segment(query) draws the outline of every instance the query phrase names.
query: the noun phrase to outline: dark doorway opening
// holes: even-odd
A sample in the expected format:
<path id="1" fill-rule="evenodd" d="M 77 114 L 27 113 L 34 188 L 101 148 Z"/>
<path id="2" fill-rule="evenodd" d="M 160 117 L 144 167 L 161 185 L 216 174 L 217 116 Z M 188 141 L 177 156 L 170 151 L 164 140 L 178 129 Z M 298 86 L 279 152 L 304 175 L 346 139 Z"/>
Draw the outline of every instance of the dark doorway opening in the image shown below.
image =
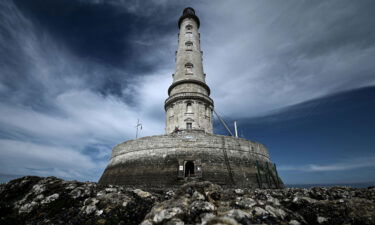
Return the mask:
<path id="1" fill-rule="evenodd" d="M 190 177 L 194 176 L 194 162 L 192 161 L 187 161 L 185 165 L 185 177 Z"/>

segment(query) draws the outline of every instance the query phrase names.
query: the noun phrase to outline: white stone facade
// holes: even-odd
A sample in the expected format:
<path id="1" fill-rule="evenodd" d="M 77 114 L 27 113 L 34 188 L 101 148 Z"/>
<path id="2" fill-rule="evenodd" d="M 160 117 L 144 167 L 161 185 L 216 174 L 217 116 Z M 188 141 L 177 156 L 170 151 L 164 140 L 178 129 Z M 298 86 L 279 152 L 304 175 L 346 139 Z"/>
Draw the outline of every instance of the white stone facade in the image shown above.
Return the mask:
<path id="1" fill-rule="evenodd" d="M 213 126 L 212 122 L 213 112 L 213 100 L 209 97 L 210 91 L 209 87 L 205 84 L 205 75 L 203 70 L 202 57 L 202 53 L 200 46 L 199 20 L 193 12 L 192 16 L 187 15 L 180 23 L 180 31 L 178 35 L 178 49 L 176 52 L 176 69 L 173 75 L 173 82 L 168 91 L 169 97 L 165 102 L 166 118 L 166 133 L 169 134 L 177 130 L 184 130 L 188 129 L 197 130 L 202 130 L 208 133 L 213 133 Z"/>

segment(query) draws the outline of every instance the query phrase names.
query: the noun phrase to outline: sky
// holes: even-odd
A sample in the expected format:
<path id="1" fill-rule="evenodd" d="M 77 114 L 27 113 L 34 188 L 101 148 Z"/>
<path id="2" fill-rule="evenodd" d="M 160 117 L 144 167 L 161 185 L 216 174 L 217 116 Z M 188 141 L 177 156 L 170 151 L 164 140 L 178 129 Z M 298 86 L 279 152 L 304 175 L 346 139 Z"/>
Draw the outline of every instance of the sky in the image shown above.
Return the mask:
<path id="1" fill-rule="evenodd" d="M 185 7 L 193 7 L 201 21 L 200 31 L 206 77 L 217 112 L 230 124 L 237 121 L 241 137 L 263 143 L 267 147 L 283 181 L 288 184 L 375 182 L 375 13 L 375 2 L 371 0 L 354 1 L 348 0 L 288 0 L 280 1 L 218 0 L 212 1 L 152 0 L 146 1 L 126 0 L 56 0 L 52 1 L 34 0 L 2 0 L 0 4 L 0 177 L 4 179 L 25 175 L 54 176 L 69 179 L 97 181 L 109 161 L 112 147 L 124 141 L 135 138 L 137 118 L 143 125 L 140 136 L 164 134 L 164 104 L 175 67 L 174 56 L 177 47 L 178 19 Z M 216 119 L 214 125 L 215 133 L 228 135 Z"/>

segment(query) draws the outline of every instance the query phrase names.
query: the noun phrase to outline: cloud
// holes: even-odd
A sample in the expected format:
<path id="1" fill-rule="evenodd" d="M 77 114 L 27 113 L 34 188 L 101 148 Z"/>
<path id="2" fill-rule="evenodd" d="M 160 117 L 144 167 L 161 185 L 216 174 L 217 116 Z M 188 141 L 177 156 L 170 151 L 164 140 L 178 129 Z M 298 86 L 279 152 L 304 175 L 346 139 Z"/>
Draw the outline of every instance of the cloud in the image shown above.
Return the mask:
<path id="1" fill-rule="evenodd" d="M 0 105 L 0 135 L 1 139 L 0 152 L 3 160 L 0 171 L 4 173 L 19 174 L 52 175 L 81 179 L 97 179 L 107 163 L 112 147 L 122 141 L 134 138 L 137 118 L 143 123 L 143 129 L 139 135 L 144 136 L 163 133 L 163 102 L 166 97 L 166 90 L 171 77 L 166 72 L 154 74 L 133 74 L 129 76 L 130 71 L 111 68 L 86 58 L 81 58 L 65 48 L 64 43 L 58 41 L 26 17 L 10 2 L 2 2 L 1 16 L 8 18 L 0 26 L 6 31 L 9 37 L 0 37 L 2 41 L 0 47 L 13 57 L 8 58 L 1 54 L 6 61 L 0 65 L 4 72 L 0 77 L 0 90 L 2 94 Z M 121 88 L 108 86 L 108 81 L 115 83 L 122 83 Z M 17 158 L 22 152 L 26 153 Z"/>
<path id="2" fill-rule="evenodd" d="M 87 179 L 87 177 L 92 178 L 92 171 L 96 171 L 98 167 L 102 169 L 103 165 L 98 165 L 92 161 L 89 157 L 82 154 L 73 149 L 62 147 L 58 147 L 32 143 L 25 141 L 17 141 L 0 139 L 0 144 L 1 148 L 0 155 L 0 169 L 2 173 L 13 174 L 32 174 L 46 176 L 51 175 L 63 177 L 72 179 L 73 178 Z"/>
<path id="3" fill-rule="evenodd" d="M 346 171 L 363 168 L 371 167 L 375 167 L 375 156 L 371 156 L 369 157 L 363 157 L 341 160 L 343 161 L 333 163 L 331 164 L 320 165 L 316 164 L 311 164 L 299 166 L 282 166 L 282 165 L 278 167 L 278 170 L 283 171 L 305 172 L 320 172 L 341 171 Z"/>
<path id="4" fill-rule="evenodd" d="M 154 1 L 141 4 L 137 1 L 80 1 L 29 2 L 25 1 L 1 1 L 0 6 L 0 114 L 0 152 L 2 161 L 1 172 L 25 174 L 29 172 L 38 175 L 54 174 L 58 176 L 97 179 L 106 163 L 112 146 L 135 136 L 135 123 L 139 117 L 143 125 L 142 136 L 164 133 L 164 104 L 174 68 L 174 52 L 177 46 L 177 20 L 186 4 L 182 1 Z M 373 59 L 375 55 L 372 13 L 373 4 L 370 0 L 362 3 L 332 1 L 315 3 L 287 1 L 277 2 L 239 1 L 235 3 L 226 1 L 202 2 L 196 1 L 190 3 L 201 19 L 201 40 L 207 81 L 211 88 L 217 110 L 229 116 L 248 118 L 265 115 L 292 105 L 333 93 L 375 84 Z M 314 170 L 335 168 L 309 164 L 308 170 Z"/>
<path id="5" fill-rule="evenodd" d="M 358 88 L 375 84 L 373 73 L 375 66 L 371 61 L 375 55 L 375 31 L 371 28 L 374 24 L 372 11 L 375 7 L 374 2 L 366 1 L 361 3 L 349 1 L 323 1 L 311 3 L 307 1 L 301 1 L 297 3 L 293 1 L 273 2 L 246 1 L 235 4 L 231 2 L 215 1 L 215 6 L 197 10 L 202 17 L 201 33 L 205 67 L 208 82 L 211 87 L 217 109 L 233 117 L 239 117 L 246 118 L 268 114 L 275 110 L 330 94 Z"/>

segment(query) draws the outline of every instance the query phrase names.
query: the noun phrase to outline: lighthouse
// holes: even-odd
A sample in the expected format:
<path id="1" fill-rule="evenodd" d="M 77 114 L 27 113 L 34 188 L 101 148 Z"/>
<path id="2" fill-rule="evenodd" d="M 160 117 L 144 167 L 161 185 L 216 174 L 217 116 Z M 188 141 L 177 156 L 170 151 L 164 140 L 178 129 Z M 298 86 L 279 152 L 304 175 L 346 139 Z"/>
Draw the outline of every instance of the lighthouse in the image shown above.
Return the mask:
<path id="1" fill-rule="evenodd" d="M 178 35 L 178 48 L 176 52 L 176 66 L 172 84 L 168 90 L 169 97 L 165 100 L 166 122 L 166 134 L 171 133 L 177 130 L 201 130 L 207 133 L 213 133 L 212 117 L 214 104 L 213 100 L 209 97 L 210 93 L 210 89 L 206 83 L 206 75 L 203 69 L 202 57 L 203 53 L 200 46 L 200 35 L 199 31 L 200 21 L 196 15 L 194 9 L 190 8 L 184 9 L 183 14 L 178 21 L 179 32 Z"/>
<path id="2" fill-rule="evenodd" d="M 210 97 L 210 89 L 206 83 L 206 76 L 203 69 L 199 30 L 200 20 L 196 15 L 195 10 L 189 7 L 184 9 L 182 15 L 178 20 L 178 48 L 176 52 L 176 67 L 173 75 L 173 81 L 168 90 L 168 97 L 165 101 L 164 107 L 166 114 L 166 121 L 165 134 L 139 138 L 121 143 L 114 147 L 110 161 L 99 181 L 100 184 L 113 184 L 146 188 L 165 187 L 174 187 L 193 180 L 200 181 L 208 181 L 225 186 L 230 186 L 252 188 L 283 188 L 283 183 L 278 175 L 275 164 L 271 161 L 268 150 L 263 144 L 238 137 L 219 135 L 213 133 L 213 117 L 214 102 Z"/>

